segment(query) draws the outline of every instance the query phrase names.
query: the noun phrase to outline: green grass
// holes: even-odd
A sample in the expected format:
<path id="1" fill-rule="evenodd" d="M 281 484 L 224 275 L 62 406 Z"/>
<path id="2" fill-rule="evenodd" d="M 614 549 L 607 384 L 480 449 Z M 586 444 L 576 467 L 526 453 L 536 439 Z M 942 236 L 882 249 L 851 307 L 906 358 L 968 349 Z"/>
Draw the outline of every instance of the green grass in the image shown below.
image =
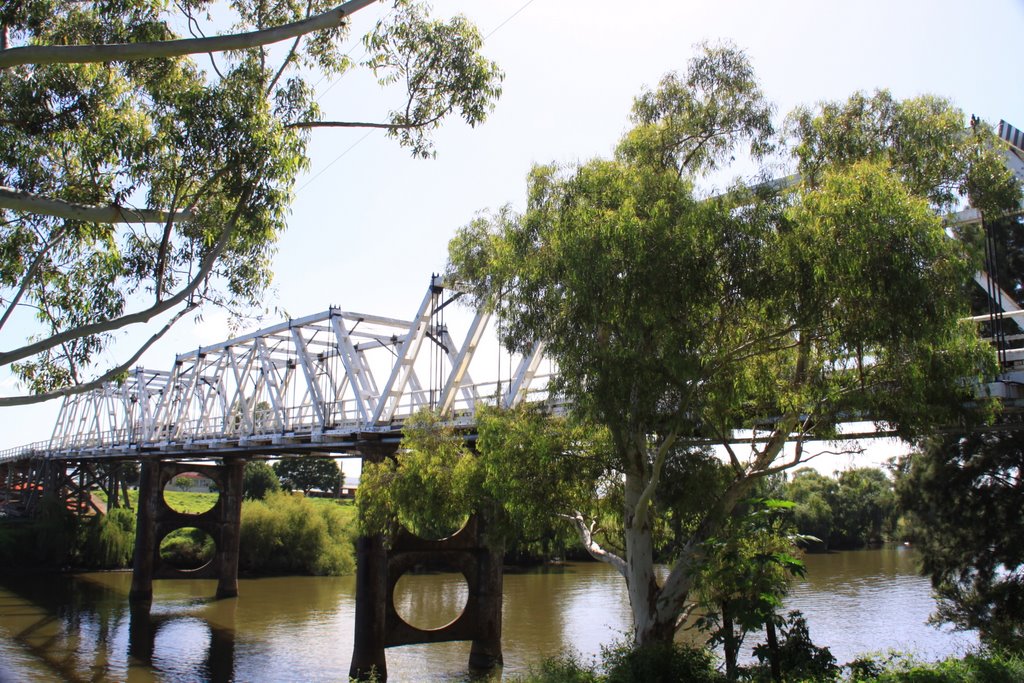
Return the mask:
<path id="1" fill-rule="evenodd" d="M 900 653 L 862 657 L 849 665 L 849 676 L 846 680 L 855 682 L 900 683 L 1004 683 L 1024 680 L 1024 657 L 1018 654 L 981 651 L 969 654 L 961 658 L 953 657 L 937 662 L 920 662 L 911 656 Z"/>
<path id="2" fill-rule="evenodd" d="M 165 502 L 175 510 L 189 514 L 199 514 L 211 508 L 216 502 L 219 494 L 206 492 L 202 493 L 196 492 L 164 491 Z M 138 501 L 138 489 L 130 489 L 128 494 L 131 509 L 137 509 Z M 105 503 L 108 502 L 106 493 L 96 490 L 95 495 Z"/>
<path id="3" fill-rule="evenodd" d="M 164 491 L 164 497 L 168 504 L 177 510 L 189 514 L 196 514 L 210 508 L 215 502 L 219 494 L 215 493 L 182 492 L 178 491 Z M 315 506 L 337 507 L 348 521 L 354 520 L 357 512 L 355 502 L 351 500 L 328 498 L 321 498 L 309 497 L 308 500 Z M 138 489 L 129 489 L 129 499 L 132 509 L 137 509 Z M 107 495 L 101 491 L 96 491 L 95 495 L 105 503 L 107 503 Z M 301 497 L 301 493 L 292 494 Z"/>
<path id="4" fill-rule="evenodd" d="M 334 507 L 340 510 L 344 520 L 347 522 L 354 522 L 357 514 L 357 508 L 354 500 L 350 500 L 326 498 L 308 498 L 316 506 Z"/>

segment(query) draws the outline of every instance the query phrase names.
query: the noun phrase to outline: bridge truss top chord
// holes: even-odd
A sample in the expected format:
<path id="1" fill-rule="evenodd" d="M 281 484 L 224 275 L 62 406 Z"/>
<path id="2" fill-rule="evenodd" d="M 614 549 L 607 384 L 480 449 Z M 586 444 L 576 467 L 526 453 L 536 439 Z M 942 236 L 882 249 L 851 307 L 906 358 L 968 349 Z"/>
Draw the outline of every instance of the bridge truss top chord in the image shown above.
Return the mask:
<path id="1" fill-rule="evenodd" d="M 50 442 L 2 452 L 0 461 L 40 455 L 58 459 L 137 457 L 146 451 L 176 457 L 201 458 L 233 454 L 269 454 L 349 451 L 359 439 L 397 437 L 403 421 L 422 408 L 434 408 L 455 424 L 470 425 L 479 404 L 513 406 L 525 400 L 553 400 L 548 391 L 549 374 L 541 375 L 542 344 L 535 344 L 508 379 L 474 384 L 469 371 L 490 316 L 478 310 L 461 345 L 456 343 L 445 324 L 443 311 L 459 294 L 446 289 L 438 276 L 433 277 L 415 317 L 410 321 L 330 309 L 177 356 L 170 371 L 137 368 L 120 382 L 110 382 L 95 390 L 64 398 Z"/>

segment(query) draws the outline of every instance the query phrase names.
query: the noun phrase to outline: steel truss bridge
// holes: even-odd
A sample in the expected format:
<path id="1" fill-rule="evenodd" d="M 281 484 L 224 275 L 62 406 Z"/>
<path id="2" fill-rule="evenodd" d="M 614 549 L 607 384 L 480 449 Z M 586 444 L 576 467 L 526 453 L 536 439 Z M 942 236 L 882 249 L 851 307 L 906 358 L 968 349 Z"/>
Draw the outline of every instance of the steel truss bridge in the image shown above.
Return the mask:
<path id="1" fill-rule="evenodd" d="M 330 309 L 176 356 L 171 370 L 137 367 L 124 378 L 88 392 L 65 396 L 50 440 L 0 451 L 0 464 L 39 459 L 72 462 L 134 460 L 155 457 L 180 460 L 204 460 L 230 456 L 275 457 L 316 453 L 358 457 L 366 443 L 398 443 L 404 421 L 422 408 L 432 409 L 454 426 L 472 429 L 480 405 L 513 407 L 525 401 L 546 402 L 553 411 L 563 408 L 560 398 L 549 391 L 552 370 L 539 341 L 502 376 L 482 382 L 474 383 L 469 369 L 485 366 L 484 374 L 493 377 L 495 368 L 478 353 L 491 315 L 483 311 L 472 312 L 464 338 L 457 344 L 445 320 L 445 309 L 461 296 L 434 276 L 412 321 Z M 994 311 L 976 318 L 978 322 L 998 323 L 1003 374 L 988 386 L 988 393 L 1010 404 L 1022 403 L 1024 392 L 1024 334 L 1024 310 L 983 271 L 974 278 L 996 304 Z"/>
<path id="2" fill-rule="evenodd" d="M 486 312 L 476 311 L 460 344 L 453 337 L 445 321 L 445 311 L 461 294 L 446 288 L 438 276 L 434 276 L 412 321 L 332 309 L 286 322 L 177 356 L 171 370 L 135 369 L 121 381 L 63 399 L 51 440 L 0 452 L 0 463 L 33 458 L 73 461 L 135 459 L 150 455 L 163 458 L 204 459 L 229 456 L 266 457 L 310 453 L 355 454 L 356 443 L 399 439 L 403 421 L 424 407 L 436 410 L 454 425 L 472 426 L 476 409 L 485 404 L 512 407 L 524 401 L 556 401 L 548 391 L 549 374 L 541 374 L 543 344 L 535 344 L 504 377 L 475 384 L 470 373 L 490 317 Z M 487 375 L 494 376 L 493 359 Z"/>
<path id="3" fill-rule="evenodd" d="M 543 347 L 538 341 L 503 378 L 474 384 L 470 372 L 490 316 L 477 310 L 460 345 L 455 342 L 445 322 L 445 309 L 461 295 L 446 288 L 439 276 L 434 276 L 412 321 L 347 312 L 333 308 L 177 356 L 171 370 L 135 369 L 121 381 L 65 398 L 50 440 L 0 452 L 0 464 L 29 460 L 72 461 L 140 459 L 149 456 L 183 460 L 236 456 L 265 457 L 307 453 L 359 454 L 358 444 L 376 440 L 398 442 L 404 420 L 422 408 L 431 408 L 454 425 L 473 427 L 476 409 L 484 404 L 512 407 L 524 401 L 545 401 L 558 409 L 560 400 L 549 391 L 551 373 L 541 374 Z M 995 238 L 977 210 L 969 209 L 951 218 L 952 225 L 981 224 L 985 232 L 987 272 L 976 273 L 975 281 L 986 293 L 989 311 L 974 320 L 986 325 L 1004 371 L 986 390 L 1018 411 L 1024 408 L 1024 311 L 997 283 Z M 1024 182 L 1024 133 L 1001 120 L 997 134 L 1008 144 L 1005 155 L 1008 168 Z"/>

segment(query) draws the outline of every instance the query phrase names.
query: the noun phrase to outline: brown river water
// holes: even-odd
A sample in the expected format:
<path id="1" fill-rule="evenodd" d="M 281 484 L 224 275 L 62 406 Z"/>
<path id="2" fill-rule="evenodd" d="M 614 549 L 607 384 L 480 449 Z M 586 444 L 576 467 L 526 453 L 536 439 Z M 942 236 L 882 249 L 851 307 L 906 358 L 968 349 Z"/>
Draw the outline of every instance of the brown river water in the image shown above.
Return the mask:
<path id="1" fill-rule="evenodd" d="M 154 586 L 154 602 L 149 615 L 132 615 L 128 604 L 129 572 L 19 578 L 0 578 L 0 683 L 30 681 L 346 681 L 350 661 L 354 607 L 354 577 L 295 577 L 240 580 L 238 599 L 213 600 L 214 581 L 157 581 Z M 840 663 L 864 653 L 899 649 L 929 660 L 962 653 L 977 645 L 975 635 L 936 628 L 925 623 L 934 606 L 927 580 L 917 576 L 914 551 L 900 547 L 806 556 L 807 577 L 793 585 L 785 607 L 805 613 L 814 642 L 829 646 Z M 513 679 L 543 658 L 574 650 L 589 661 L 603 646 L 624 638 L 629 628 L 629 611 L 622 578 L 604 564 L 578 563 L 504 576 L 503 646 L 505 666 L 485 680 Z M 437 627 L 458 614 L 465 599 L 465 584 L 460 574 L 405 575 L 395 591 L 399 613 L 416 626 Z M 393 648 L 387 654 L 390 681 L 468 681 L 468 642 Z M 683 632 L 681 639 L 698 639 L 696 634 Z"/>

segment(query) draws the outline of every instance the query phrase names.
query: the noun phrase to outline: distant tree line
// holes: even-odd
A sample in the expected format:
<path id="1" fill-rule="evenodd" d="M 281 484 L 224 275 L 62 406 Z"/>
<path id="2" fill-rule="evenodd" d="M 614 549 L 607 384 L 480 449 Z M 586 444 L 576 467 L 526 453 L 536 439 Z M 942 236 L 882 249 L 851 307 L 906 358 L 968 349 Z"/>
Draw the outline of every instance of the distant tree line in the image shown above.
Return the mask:
<path id="1" fill-rule="evenodd" d="M 893 481 L 882 469 L 869 467 L 861 467 L 843 471 L 830 478 L 811 468 L 800 469 L 780 487 L 779 496 L 795 503 L 793 510 L 794 523 L 799 533 L 818 540 L 805 542 L 809 550 L 853 549 L 881 543 L 887 540 L 896 540 L 899 515 Z"/>
<path id="2" fill-rule="evenodd" d="M 251 461 L 246 464 L 243 477 L 243 495 L 246 500 L 262 500 L 269 494 L 282 490 L 291 491 L 300 491 L 306 496 L 315 490 L 334 495 L 339 493 L 344 483 L 344 474 L 334 458 L 317 456 L 303 456 L 305 457 L 283 458 L 273 465 L 260 461 Z"/>

